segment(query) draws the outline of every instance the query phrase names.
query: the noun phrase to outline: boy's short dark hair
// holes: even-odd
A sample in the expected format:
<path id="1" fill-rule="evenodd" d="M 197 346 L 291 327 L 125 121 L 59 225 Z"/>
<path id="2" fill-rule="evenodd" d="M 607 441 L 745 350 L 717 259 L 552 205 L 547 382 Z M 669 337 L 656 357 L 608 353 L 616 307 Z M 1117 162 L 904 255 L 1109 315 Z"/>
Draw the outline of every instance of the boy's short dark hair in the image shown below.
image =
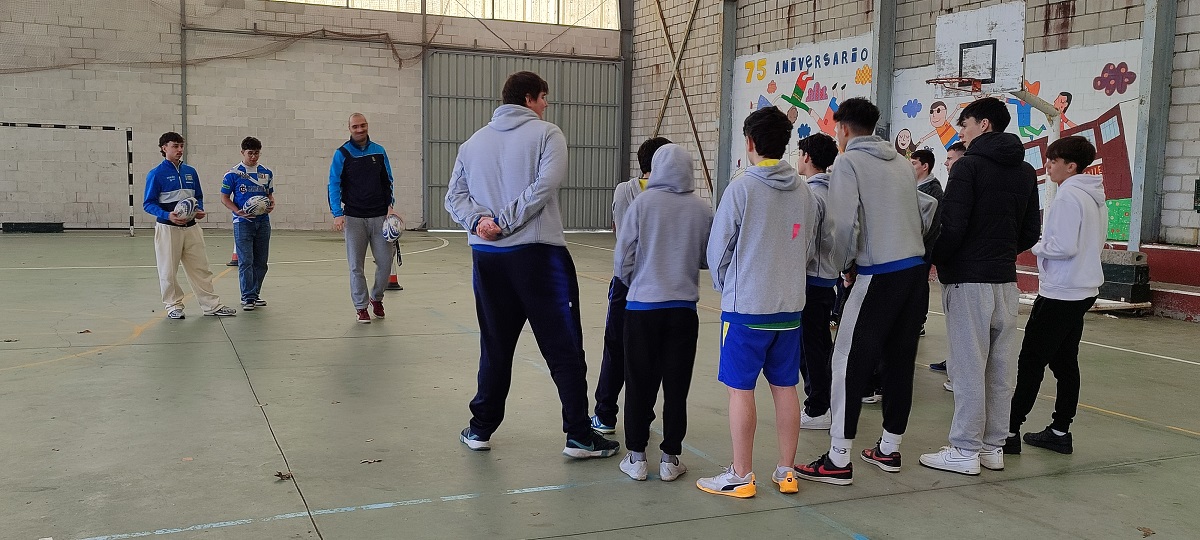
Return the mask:
<path id="1" fill-rule="evenodd" d="M 160 149 L 160 153 L 165 157 L 165 152 L 161 148 L 169 143 L 174 142 L 181 144 L 184 144 L 185 140 L 181 135 L 175 132 L 166 132 L 160 136 L 158 145 Z"/>
<path id="2" fill-rule="evenodd" d="M 922 148 L 922 149 L 914 151 L 909 158 L 917 160 L 928 168 L 929 171 L 931 172 L 935 162 L 935 156 L 931 150 Z"/>
<path id="3" fill-rule="evenodd" d="M 851 132 L 858 134 L 873 134 L 880 117 L 880 111 L 875 105 L 865 98 L 851 98 L 840 104 L 833 116 L 835 122 L 848 126 Z"/>
<path id="4" fill-rule="evenodd" d="M 637 157 L 642 174 L 651 173 L 652 160 L 654 153 L 660 148 L 668 144 L 672 144 L 672 141 L 664 137 L 657 137 L 646 140 L 640 147 L 637 152 Z"/>
<path id="5" fill-rule="evenodd" d="M 819 133 L 803 138 L 798 141 L 798 150 L 809 156 L 812 162 L 814 167 L 821 171 L 828 169 L 833 163 L 838 154 L 838 149 L 837 144 L 832 137 L 824 133 Z"/>
<path id="6" fill-rule="evenodd" d="M 946 103 L 942 101 L 936 101 L 931 104 L 930 109 L 931 114 L 939 107 L 944 110 L 948 110 Z"/>
<path id="7" fill-rule="evenodd" d="M 962 153 L 965 153 L 967 149 L 966 145 L 962 141 L 956 142 L 946 149 L 949 151 L 954 151 Z"/>
<path id="8" fill-rule="evenodd" d="M 241 145 L 241 151 L 249 150 L 260 151 L 262 148 L 262 144 L 257 138 L 253 137 L 247 137 L 242 140 Z"/>
<path id="9" fill-rule="evenodd" d="M 1011 121 L 1011 116 L 1005 103 L 994 97 L 986 97 L 970 103 L 961 113 L 958 122 L 958 127 L 963 127 L 966 118 L 972 118 L 979 122 L 986 119 L 990 122 L 992 132 L 1004 132 Z"/>
<path id="10" fill-rule="evenodd" d="M 792 132 L 792 124 L 787 115 L 776 107 L 772 106 L 760 109 L 750 114 L 743 123 L 743 135 L 750 138 L 753 142 L 758 155 L 768 159 L 782 159 Z"/>
<path id="11" fill-rule="evenodd" d="M 1065 162 L 1077 164 L 1076 173 L 1082 173 L 1096 158 L 1096 149 L 1087 138 L 1080 136 L 1067 136 L 1059 139 L 1049 145 L 1046 155 L 1047 161 L 1060 158 Z"/>
<path id="12" fill-rule="evenodd" d="M 549 92 L 548 83 L 537 74 L 529 71 L 520 71 L 509 76 L 502 89 L 503 104 L 526 105 L 526 96 L 531 96 L 535 99 L 543 92 Z"/>

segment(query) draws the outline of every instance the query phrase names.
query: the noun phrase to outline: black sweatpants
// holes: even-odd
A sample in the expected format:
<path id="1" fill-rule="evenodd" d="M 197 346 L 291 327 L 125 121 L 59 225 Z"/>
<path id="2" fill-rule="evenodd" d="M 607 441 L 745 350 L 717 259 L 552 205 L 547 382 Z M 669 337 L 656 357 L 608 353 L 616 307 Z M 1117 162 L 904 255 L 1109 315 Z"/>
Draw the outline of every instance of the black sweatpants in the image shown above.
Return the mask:
<path id="1" fill-rule="evenodd" d="M 1047 366 L 1058 381 L 1051 429 L 1067 432 L 1077 411 L 1080 387 L 1080 374 L 1078 360 L 1078 351 L 1084 325 L 1083 317 L 1095 302 L 1096 297 L 1075 301 L 1055 300 L 1038 295 L 1035 301 L 1026 328 L 1018 361 L 1017 380 L 1010 411 L 1010 432 L 1018 433 L 1035 403 Z"/>
<path id="2" fill-rule="evenodd" d="M 477 395 L 470 403 L 472 432 L 485 439 L 490 438 L 504 419 L 505 403 L 511 385 L 512 365 L 516 346 L 524 325 L 528 321 L 557 388 L 562 406 L 563 429 L 571 440 L 591 441 L 584 352 L 579 305 L 579 291 L 575 267 L 566 247 L 543 244 L 531 244 L 514 251 L 504 252 L 473 251 L 473 283 L 481 337 Z"/>
<path id="3" fill-rule="evenodd" d="M 626 310 L 625 331 L 625 406 L 624 413 L 626 446 L 630 451 L 645 452 L 649 439 L 650 423 L 654 417 L 653 410 L 660 386 L 663 392 L 663 441 L 659 447 L 665 454 L 680 455 L 687 426 L 686 403 L 694 366 L 698 334 L 698 317 L 695 310 L 687 308 L 669 308 L 650 310 Z"/>
<path id="4" fill-rule="evenodd" d="M 884 274 L 859 275 L 846 303 L 836 339 L 831 363 L 833 376 L 831 399 L 832 420 L 831 435 L 835 442 L 855 439 L 862 404 L 860 399 L 868 389 L 873 371 L 882 358 L 883 428 L 893 434 L 904 434 L 912 403 L 912 388 L 921 317 L 928 309 L 929 288 L 928 273 L 924 265 Z"/>
<path id="5" fill-rule="evenodd" d="M 624 331 L 626 296 L 629 288 L 618 278 L 614 276 L 610 282 L 609 301 L 604 334 L 604 346 L 597 388 L 595 394 L 595 414 L 604 425 L 615 426 L 619 410 L 618 399 L 625 379 L 624 366 Z"/>
<path id="6" fill-rule="evenodd" d="M 833 347 L 833 341 L 830 326 L 831 314 L 836 302 L 836 291 L 834 287 L 825 287 L 808 284 L 806 288 L 806 302 L 801 315 L 802 327 L 802 341 L 801 374 L 803 378 L 806 397 L 804 401 L 804 412 L 811 417 L 821 416 L 829 411 L 832 373 L 830 361 Z"/>

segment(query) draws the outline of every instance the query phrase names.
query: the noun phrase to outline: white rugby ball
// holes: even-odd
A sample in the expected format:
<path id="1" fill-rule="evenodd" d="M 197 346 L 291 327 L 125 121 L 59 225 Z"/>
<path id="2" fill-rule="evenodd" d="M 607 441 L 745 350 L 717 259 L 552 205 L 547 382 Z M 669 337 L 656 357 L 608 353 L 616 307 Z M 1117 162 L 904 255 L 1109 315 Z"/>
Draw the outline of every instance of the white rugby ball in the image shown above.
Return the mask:
<path id="1" fill-rule="evenodd" d="M 258 195 L 249 198 L 244 204 L 241 210 L 245 214 L 253 216 L 260 216 L 266 213 L 270 206 L 270 200 L 267 196 Z"/>
<path id="2" fill-rule="evenodd" d="M 403 226 L 401 221 L 396 215 L 388 215 L 384 222 L 382 230 L 385 240 L 392 242 L 397 240 L 402 236 L 403 230 Z"/>
<path id="3" fill-rule="evenodd" d="M 189 197 L 177 202 L 175 207 L 172 213 L 182 218 L 190 220 L 194 218 L 198 209 L 198 202 L 194 197 Z"/>

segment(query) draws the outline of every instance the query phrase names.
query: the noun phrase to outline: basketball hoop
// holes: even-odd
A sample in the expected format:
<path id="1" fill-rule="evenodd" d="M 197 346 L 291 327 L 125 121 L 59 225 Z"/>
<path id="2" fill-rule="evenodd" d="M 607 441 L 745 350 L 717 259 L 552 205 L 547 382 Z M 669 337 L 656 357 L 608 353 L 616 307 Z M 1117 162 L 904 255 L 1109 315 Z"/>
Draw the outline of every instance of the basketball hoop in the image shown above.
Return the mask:
<path id="1" fill-rule="evenodd" d="M 943 77 L 925 80 L 927 84 L 937 85 L 942 87 L 946 90 L 964 93 L 979 94 L 982 89 L 982 80 L 976 78 L 962 77 Z"/>

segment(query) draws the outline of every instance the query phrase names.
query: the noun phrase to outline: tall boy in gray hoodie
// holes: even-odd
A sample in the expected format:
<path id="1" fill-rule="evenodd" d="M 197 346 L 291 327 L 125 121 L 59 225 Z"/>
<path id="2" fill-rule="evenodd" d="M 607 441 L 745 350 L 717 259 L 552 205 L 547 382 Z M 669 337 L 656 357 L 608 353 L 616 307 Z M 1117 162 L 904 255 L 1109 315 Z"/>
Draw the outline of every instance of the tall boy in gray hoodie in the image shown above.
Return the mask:
<path id="1" fill-rule="evenodd" d="M 1026 444 L 1066 454 L 1073 452 L 1070 425 L 1077 411 L 1080 383 L 1078 348 L 1084 325 L 1084 315 L 1094 303 L 1104 279 L 1100 256 L 1106 237 L 1108 215 L 1102 177 L 1080 173 L 1095 160 L 1096 150 L 1086 138 L 1078 136 L 1060 138 L 1048 147 L 1046 167 L 1050 178 L 1059 188 L 1045 215 L 1041 240 L 1030 249 L 1037 257 L 1039 273 L 1039 292 L 1030 315 L 1018 361 L 1017 382 L 1011 404 L 1009 435 L 1003 450 L 1004 454 L 1019 454 L 1021 450 L 1020 428 L 1034 405 L 1047 365 L 1056 378 L 1057 384 L 1053 422 L 1041 432 L 1024 434 Z"/>
<path id="2" fill-rule="evenodd" d="M 661 385 L 663 395 L 663 438 L 659 468 L 661 481 L 672 481 L 687 471 L 679 459 L 687 424 L 686 404 L 695 358 L 698 328 L 698 271 L 707 267 L 705 255 L 713 214 L 710 205 L 694 193 L 694 168 L 692 156 L 679 145 L 669 144 L 654 152 L 652 170 L 645 190 L 631 205 L 618 226 L 614 261 L 615 275 L 629 285 L 625 308 L 624 344 L 625 348 L 625 429 L 628 454 L 619 468 L 636 481 L 647 478 L 646 451 L 654 405 Z"/>
<path id="3" fill-rule="evenodd" d="M 928 308 L 928 274 L 924 266 L 923 227 L 912 164 L 887 141 L 873 134 L 880 115 L 878 108 L 863 97 L 846 100 L 834 115 L 836 138 L 844 150 L 832 167 L 826 206 L 827 225 L 832 229 L 833 263 L 842 270 L 856 264 L 858 276 L 843 311 L 832 355 L 831 450 L 809 464 L 795 467 L 801 478 L 838 485 L 852 484 L 851 454 L 864 393 L 876 366 L 882 358 L 883 412 L 883 434 L 875 446 L 862 452 L 861 459 L 888 472 L 899 472 L 901 463 L 899 448 L 911 408 L 913 373 L 921 320 Z"/>
<path id="4" fill-rule="evenodd" d="M 565 243 L 557 193 L 567 173 L 567 147 L 560 128 L 541 119 L 547 106 L 548 84 L 534 72 L 519 72 L 510 76 L 503 87 L 503 105 L 497 108 L 490 123 L 461 145 L 448 188 L 445 207 L 454 219 L 469 232 L 468 241 L 472 248 L 474 290 L 481 337 L 477 394 L 470 404 L 473 419 L 460 435 L 460 441 L 473 450 L 490 450 L 490 438 L 503 420 L 516 345 L 525 324 L 528 320 L 558 389 L 567 441 L 562 454 L 575 458 L 595 458 L 615 455 L 620 445 L 592 432 L 588 409 L 587 387 L 576 271 Z"/>
<path id="5" fill-rule="evenodd" d="M 773 106 L 749 114 L 743 125 L 749 163 L 744 175 L 728 184 L 717 210 L 707 249 L 708 262 L 716 290 L 721 292 L 722 328 L 718 379 L 728 387 L 730 399 L 729 417 L 733 448 L 733 463 L 723 474 L 697 480 L 697 487 L 705 492 L 741 498 L 756 495 L 755 475 L 751 472 L 754 435 L 757 420 L 753 391 L 760 373 L 766 377 L 775 405 L 779 460 L 772 479 L 784 494 L 799 491 L 793 470 L 799 430 L 799 401 L 796 386 L 800 381 L 801 311 L 805 304 L 804 270 L 811 256 L 816 209 L 810 192 L 800 181 L 793 166 L 781 160 L 793 129 L 786 115 Z"/>

